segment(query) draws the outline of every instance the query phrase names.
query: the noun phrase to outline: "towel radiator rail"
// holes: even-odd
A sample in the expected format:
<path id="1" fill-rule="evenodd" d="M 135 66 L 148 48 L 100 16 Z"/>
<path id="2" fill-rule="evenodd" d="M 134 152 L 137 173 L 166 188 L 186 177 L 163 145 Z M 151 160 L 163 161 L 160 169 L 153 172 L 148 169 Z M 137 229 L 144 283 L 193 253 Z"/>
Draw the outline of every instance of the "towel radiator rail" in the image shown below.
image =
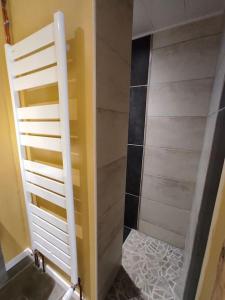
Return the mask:
<path id="1" fill-rule="evenodd" d="M 33 251 L 37 250 L 70 276 L 73 287 L 78 284 L 77 265 L 77 256 L 73 189 L 71 165 L 70 148 L 69 114 L 68 109 L 68 94 L 66 48 L 64 24 L 64 17 L 62 12 L 56 12 L 52 23 L 33 34 L 13 45 L 5 44 L 6 58 L 15 126 L 21 172 L 32 247 Z M 44 86 L 53 83 L 58 84 L 59 104 L 22 107 L 20 101 L 20 91 Z M 59 152 L 62 154 L 63 167 L 59 168 L 27 159 L 26 147 L 31 147 Z M 61 219 L 54 214 L 39 207 L 32 202 L 32 194 L 40 197 L 66 210 L 66 221 Z"/>

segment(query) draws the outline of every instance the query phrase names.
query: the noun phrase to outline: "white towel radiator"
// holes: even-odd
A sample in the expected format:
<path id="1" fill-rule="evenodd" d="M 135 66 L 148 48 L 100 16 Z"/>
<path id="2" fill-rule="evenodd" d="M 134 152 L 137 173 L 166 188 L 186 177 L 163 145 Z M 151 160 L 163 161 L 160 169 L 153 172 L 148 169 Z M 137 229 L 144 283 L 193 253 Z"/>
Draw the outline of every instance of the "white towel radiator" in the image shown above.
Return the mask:
<path id="1" fill-rule="evenodd" d="M 54 22 L 28 37 L 13 45 L 5 44 L 6 57 L 15 125 L 21 172 L 31 239 L 33 251 L 37 250 L 70 276 L 73 287 L 78 283 L 77 266 L 77 256 L 73 191 L 70 150 L 70 139 L 69 122 L 66 47 L 64 27 L 64 17 L 62 12 L 56 12 L 54 16 Z M 58 83 L 58 104 L 21 107 L 19 91 L 45 86 L 54 83 Z M 25 147 L 31 147 L 61 152 L 63 164 L 62 169 L 27 159 Z M 66 221 L 32 203 L 32 194 L 61 207 L 66 210 Z"/>

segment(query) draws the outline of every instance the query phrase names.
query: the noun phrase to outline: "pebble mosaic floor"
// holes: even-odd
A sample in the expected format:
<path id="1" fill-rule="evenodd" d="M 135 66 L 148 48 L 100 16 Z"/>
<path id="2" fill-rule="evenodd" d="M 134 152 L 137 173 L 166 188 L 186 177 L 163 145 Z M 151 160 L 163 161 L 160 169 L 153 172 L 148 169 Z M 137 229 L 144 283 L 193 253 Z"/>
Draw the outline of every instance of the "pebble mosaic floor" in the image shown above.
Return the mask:
<path id="1" fill-rule="evenodd" d="M 183 256 L 183 250 L 170 245 L 162 241 L 153 238 L 134 230 L 132 230 L 123 245 L 122 266 L 110 291 L 105 300 L 124 300 L 128 299 L 137 300 L 154 300 L 158 299 L 163 300 L 181 300 L 178 295 L 181 288 L 181 276 L 184 257 Z"/>

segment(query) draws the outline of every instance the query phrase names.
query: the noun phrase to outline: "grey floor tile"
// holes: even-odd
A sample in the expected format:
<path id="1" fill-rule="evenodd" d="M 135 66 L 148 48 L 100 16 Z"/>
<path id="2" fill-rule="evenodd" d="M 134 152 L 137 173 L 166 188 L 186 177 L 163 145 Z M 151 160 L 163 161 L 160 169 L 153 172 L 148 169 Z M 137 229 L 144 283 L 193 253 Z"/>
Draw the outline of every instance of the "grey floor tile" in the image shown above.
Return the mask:
<path id="1" fill-rule="evenodd" d="M 38 269 L 32 264 L 27 267 L 20 272 L 14 277 L 10 280 L 7 283 L 0 291 L 0 299 L 3 300 L 56 300 L 60 299 L 65 291 L 47 274 Z"/>
<path id="2" fill-rule="evenodd" d="M 2 288 L 11 280 L 21 272 L 27 268 L 29 266 L 33 264 L 33 261 L 31 257 L 29 256 L 27 256 L 24 258 L 18 263 L 13 267 L 6 272 L 4 278 L 4 280 L 1 280 L 0 285 L 0 289 Z"/>
<path id="3" fill-rule="evenodd" d="M 154 300 L 158 299 L 165 300 L 178 300 L 180 299 L 176 292 L 180 287 L 180 281 L 184 258 L 183 254 L 183 250 L 180 249 L 141 233 L 133 229 L 123 245 L 123 249 L 122 266 L 111 289 L 107 295 L 106 300 L 124 300 L 128 299 L 137 300 Z"/>

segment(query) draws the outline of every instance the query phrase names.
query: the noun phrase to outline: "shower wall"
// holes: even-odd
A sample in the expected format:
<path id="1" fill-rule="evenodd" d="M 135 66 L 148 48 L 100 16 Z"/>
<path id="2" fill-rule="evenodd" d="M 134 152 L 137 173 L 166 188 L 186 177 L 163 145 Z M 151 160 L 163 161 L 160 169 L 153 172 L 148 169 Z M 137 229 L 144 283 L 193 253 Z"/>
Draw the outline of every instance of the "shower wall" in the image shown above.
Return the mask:
<path id="1" fill-rule="evenodd" d="M 218 16 L 154 34 L 151 55 L 151 62 L 148 93 L 148 104 L 146 124 L 142 190 L 139 226 L 140 231 L 179 247 L 183 248 L 188 227 L 199 161 L 202 148 L 211 91 L 214 78 L 222 27 L 222 18 Z"/>
<path id="2" fill-rule="evenodd" d="M 131 51 L 132 11 L 132 1 L 128 0 L 123 1 L 117 0 L 111 0 L 107 1 L 97 0 L 96 3 L 96 95 L 97 139 L 97 202 L 98 210 L 97 214 L 98 222 L 97 226 L 98 244 L 98 299 L 104 299 L 106 294 L 112 283 L 121 265 L 122 251 L 125 186 L 127 143 L 129 100 L 130 57 Z"/>
<path id="3" fill-rule="evenodd" d="M 186 240 L 185 251 L 184 280 L 187 278 L 187 283 L 185 288 L 184 297 L 185 300 L 194 299 L 203 260 L 209 232 L 211 224 L 211 220 L 217 195 L 220 179 L 225 157 L 225 80 L 225 27 L 224 27 L 217 64 L 216 73 L 210 102 L 210 106 L 207 118 L 207 122 L 202 153 L 199 166 L 193 205 L 191 213 L 190 224 Z M 223 21 L 225 21 L 225 16 L 223 16 Z"/>

